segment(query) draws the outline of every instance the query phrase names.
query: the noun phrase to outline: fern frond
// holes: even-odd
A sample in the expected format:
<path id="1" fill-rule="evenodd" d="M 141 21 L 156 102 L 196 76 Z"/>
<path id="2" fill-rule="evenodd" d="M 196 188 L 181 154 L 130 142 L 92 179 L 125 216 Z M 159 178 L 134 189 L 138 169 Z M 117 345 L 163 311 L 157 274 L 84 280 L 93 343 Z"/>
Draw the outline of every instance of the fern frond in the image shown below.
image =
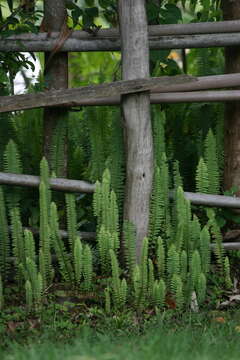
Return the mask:
<path id="1" fill-rule="evenodd" d="M 229 289 L 233 287 L 233 285 L 230 274 L 230 267 L 229 258 L 227 257 L 225 257 L 224 262 L 224 277 L 226 288 Z"/>
<path id="2" fill-rule="evenodd" d="M 118 308 L 121 304 L 121 284 L 119 276 L 120 276 L 118 261 L 116 256 L 113 250 L 111 248 L 109 252 L 110 254 L 111 261 L 112 277 L 112 281 L 113 295 L 113 299 L 115 308 Z"/>
<path id="3" fill-rule="evenodd" d="M 66 194 L 65 195 L 66 206 L 67 212 L 67 224 L 68 236 L 71 252 L 73 257 L 74 245 L 75 240 L 77 237 L 77 215 L 76 210 L 75 195 L 73 194 L 68 193 Z"/>
<path id="4" fill-rule="evenodd" d="M 198 276 L 197 289 L 197 296 L 199 304 L 202 304 L 204 302 L 206 295 L 206 277 L 204 273 L 200 273 L 199 278 Z"/>
<path id="5" fill-rule="evenodd" d="M 28 311 L 32 311 L 31 310 L 33 306 L 33 299 L 32 288 L 31 284 L 29 280 L 27 280 L 25 284 L 26 300 L 26 304 Z"/>
<path id="6" fill-rule="evenodd" d="M 83 275 L 84 281 L 83 286 L 86 291 L 89 291 L 92 287 L 93 269 L 92 256 L 92 252 L 89 246 L 90 245 L 85 245 L 83 251 Z"/>
<path id="7" fill-rule="evenodd" d="M 208 169 L 205 162 L 203 158 L 200 158 L 197 168 L 196 175 L 196 191 L 200 193 L 209 193 L 210 191 L 210 186 L 209 182 Z"/>
<path id="8" fill-rule="evenodd" d="M 125 221 L 123 225 L 124 239 L 124 253 L 126 257 L 126 263 L 131 276 L 132 278 L 136 263 L 136 236 L 135 229 L 133 224 L 127 221 Z"/>
<path id="9" fill-rule="evenodd" d="M 2 310 L 4 306 L 4 300 L 3 287 L 3 283 L 1 273 L 0 275 L 0 310 Z"/>
<path id="10" fill-rule="evenodd" d="M 193 253 L 190 266 L 191 280 L 192 288 L 196 289 L 198 285 L 198 279 L 202 271 L 201 266 L 201 260 L 200 255 L 197 249 Z"/>
<path id="11" fill-rule="evenodd" d="M 1 228 L 0 235 L 0 277 L 1 275 L 3 279 L 6 279 L 8 273 L 9 267 L 8 259 L 10 255 L 10 244 L 8 232 L 8 225 L 6 211 L 4 197 L 3 190 L 1 186 L 0 188 L 0 230 Z"/>
<path id="12" fill-rule="evenodd" d="M 57 207 L 56 205 L 53 201 L 51 204 L 50 211 L 50 227 L 52 243 L 54 249 L 59 263 L 60 269 L 61 274 L 65 280 L 69 282 L 74 283 L 74 279 L 73 268 L 71 263 L 68 257 L 67 251 L 64 243 L 60 236 L 59 231 L 59 223 L 58 218 Z M 75 253 L 73 257 L 73 263 L 75 260 Z"/>
<path id="13" fill-rule="evenodd" d="M 153 293 L 154 279 L 155 281 L 154 274 L 154 268 L 153 263 L 151 259 L 148 259 L 148 296 L 151 302 L 153 299 Z"/>
<path id="14" fill-rule="evenodd" d="M 105 310 L 106 314 L 110 314 L 111 310 L 111 305 L 110 290 L 111 289 L 107 288 L 104 290 L 105 300 Z"/>
<path id="15" fill-rule="evenodd" d="M 209 271 L 210 265 L 210 258 L 211 254 L 210 245 L 210 236 L 207 225 L 206 227 L 205 225 L 200 234 L 200 251 L 202 267 L 202 270 L 205 275 L 207 275 Z"/>
<path id="16" fill-rule="evenodd" d="M 209 184 L 209 192 L 212 194 L 218 194 L 219 192 L 220 186 L 219 177 L 220 179 L 219 171 L 217 153 L 216 139 L 211 129 L 210 129 L 207 135 L 205 142 L 205 160 L 208 172 Z"/>
<path id="17" fill-rule="evenodd" d="M 163 240 L 161 237 L 158 237 L 157 244 L 157 255 L 156 253 L 157 259 L 157 265 L 158 275 L 159 279 L 165 277 L 165 266 L 166 268 L 165 259 L 165 250 Z"/>
<path id="18" fill-rule="evenodd" d="M 74 263 L 75 279 L 77 286 L 79 286 L 81 281 L 83 264 L 83 253 L 82 244 L 79 237 L 77 237 L 75 241 L 74 248 Z"/>

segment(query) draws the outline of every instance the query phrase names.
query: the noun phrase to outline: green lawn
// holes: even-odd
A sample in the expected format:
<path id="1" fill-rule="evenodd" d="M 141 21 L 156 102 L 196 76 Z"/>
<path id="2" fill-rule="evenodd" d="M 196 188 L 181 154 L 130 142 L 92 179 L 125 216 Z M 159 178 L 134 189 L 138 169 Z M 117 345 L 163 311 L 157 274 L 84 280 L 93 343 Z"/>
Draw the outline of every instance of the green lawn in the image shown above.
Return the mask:
<path id="1" fill-rule="evenodd" d="M 214 359 L 218 360 L 222 359 L 231 360 L 240 359 L 240 327 L 238 327 L 238 312 L 233 320 L 226 317 L 218 317 L 213 316 L 212 319 L 204 320 L 204 316 L 200 316 L 193 321 L 186 321 L 174 323 L 173 319 L 168 323 L 156 320 L 142 335 L 133 334 L 128 336 L 124 335 L 124 331 L 119 332 L 118 329 L 109 333 L 102 334 L 93 330 L 82 330 L 82 333 L 70 344 L 50 343 L 45 340 L 27 346 L 12 344 L 5 355 L 0 359 L 9 360 L 85 360 L 116 360 L 125 359 L 152 360 L 156 359 L 165 360 L 203 360 Z"/>

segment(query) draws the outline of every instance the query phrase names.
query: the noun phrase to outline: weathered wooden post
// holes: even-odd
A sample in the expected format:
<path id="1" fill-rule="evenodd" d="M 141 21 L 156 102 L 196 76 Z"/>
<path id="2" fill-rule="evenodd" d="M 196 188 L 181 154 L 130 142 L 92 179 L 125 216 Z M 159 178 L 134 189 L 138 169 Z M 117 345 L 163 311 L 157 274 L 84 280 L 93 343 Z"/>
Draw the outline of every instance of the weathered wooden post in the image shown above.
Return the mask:
<path id="1" fill-rule="evenodd" d="M 45 86 L 47 90 L 58 89 L 64 89 L 68 88 L 68 53 L 60 52 L 55 54 L 49 53 L 45 53 Z M 65 0 L 44 0 L 44 20 L 43 24 L 44 30 L 49 33 L 54 32 L 59 32 L 63 34 L 66 29 L 66 24 L 67 14 Z M 44 147 L 43 151 L 45 156 L 48 160 L 51 168 L 51 155 L 53 135 L 56 127 L 59 122 L 65 120 L 67 116 L 68 110 L 60 108 L 48 108 L 44 110 Z M 66 177 L 67 173 L 67 141 L 65 136 L 64 154 L 62 160 L 63 165 L 58 173 L 58 175 Z M 56 38 L 56 44 L 58 41 Z"/>
<path id="2" fill-rule="evenodd" d="M 137 94 L 131 94 L 122 96 L 122 106 L 124 125 L 124 133 L 126 153 L 126 181 L 124 207 L 124 220 L 128 220 L 135 225 L 137 238 L 136 252 L 138 261 L 140 257 L 141 249 L 143 239 L 148 233 L 150 199 L 153 175 L 153 147 L 150 112 L 150 96 L 148 92 Z M 122 60 L 122 76 L 123 80 L 149 77 L 149 55 L 148 32 L 147 19 L 145 5 L 145 0 L 119 0 L 119 14 L 121 38 Z"/>
<path id="3" fill-rule="evenodd" d="M 235 185 L 237 188 L 238 196 L 240 196 L 240 101 L 226 104 L 225 113 L 225 156 L 224 179 L 224 186 L 226 190 L 228 190 Z M 239 46 L 237 47 L 225 47 L 225 69 L 226 73 L 238 73 L 240 70 L 240 50 Z M 223 0 L 222 3 L 223 14 L 224 20 L 240 20 L 240 4 L 239 0 Z"/>

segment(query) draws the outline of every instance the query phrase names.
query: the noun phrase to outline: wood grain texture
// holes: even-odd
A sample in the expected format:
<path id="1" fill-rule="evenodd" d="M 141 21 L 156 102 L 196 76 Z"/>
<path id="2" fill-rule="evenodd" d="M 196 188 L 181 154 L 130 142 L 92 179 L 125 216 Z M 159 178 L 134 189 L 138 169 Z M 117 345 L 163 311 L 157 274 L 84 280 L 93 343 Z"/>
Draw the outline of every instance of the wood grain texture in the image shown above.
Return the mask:
<path id="1" fill-rule="evenodd" d="M 45 55 L 44 83 L 47 90 L 56 89 L 68 89 L 68 52 L 62 52 L 50 53 L 46 52 Z M 57 125 L 61 122 L 66 122 L 68 114 L 68 109 L 59 109 L 45 108 L 43 116 L 43 129 L 44 135 L 43 152 L 48 161 L 50 168 L 53 168 L 51 155 L 53 148 L 53 138 Z M 55 31 L 59 32 L 59 39 L 67 29 L 66 23 L 67 15 L 65 0 L 44 0 L 44 28 L 50 33 Z M 62 141 L 64 141 L 64 150 L 62 156 L 62 165 L 59 171 L 58 175 L 65 177 L 67 176 L 67 133 Z M 60 41 L 58 38 L 57 43 Z M 50 50 L 54 52 L 54 49 Z"/>
<path id="2" fill-rule="evenodd" d="M 185 75 L 181 75 L 173 77 L 166 77 L 146 79 L 140 79 L 125 81 L 119 81 L 111 83 L 106 83 L 98 85 L 93 85 L 71 89 L 53 90 L 31 94 L 8 96 L 0 96 L 0 113 L 19 110 L 24 110 L 39 107 L 58 106 L 68 103 L 72 104 L 72 106 L 79 104 L 79 100 L 96 99 L 104 97 L 108 97 L 125 94 L 142 92 L 157 89 L 164 89 L 164 86 L 169 87 L 174 84 L 178 84 L 190 82 L 197 82 L 197 78 Z"/>
<path id="3" fill-rule="evenodd" d="M 149 93 L 126 95 L 122 97 L 122 109 L 124 125 L 124 135 L 126 154 L 126 177 L 124 207 L 124 219 L 134 224 L 136 229 L 136 250 L 137 260 L 140 261 L 141 250 L 144 237 L 148 235 L 149 214 L 150 198 L 152 186 L 153 170 L 153 145 L 150 112 L 150 97 Z M 120 28 L 122 49 L 122 79 L 126 80 L 149 77 L 149 54 L 148 31 L 145 4 L 145 0 L 119 0 L 119 8 Z"/>
<path id="4" fill-rule="evenodd" d="M 225 155 L 224 178 L 224 188 L 227 190 L 234 186 L 238 187 L 238 196 L 240 196 L 240 102 L 235 102 L 233 103 L 227 103 L 225 110 L 225 132 L 224 136 L 225 142 L 225 147 L 224 151 Z M 225 49 L 225 72 L 228 73 L 240 72 L 240 50 L 239 46 L 237 47 L 229 47 Z M 233 20 L 240 19 L 240 4 L 239 0 L 223 0 L 222 3 L 223 13 L 224 19 L 229 20 Z"/>

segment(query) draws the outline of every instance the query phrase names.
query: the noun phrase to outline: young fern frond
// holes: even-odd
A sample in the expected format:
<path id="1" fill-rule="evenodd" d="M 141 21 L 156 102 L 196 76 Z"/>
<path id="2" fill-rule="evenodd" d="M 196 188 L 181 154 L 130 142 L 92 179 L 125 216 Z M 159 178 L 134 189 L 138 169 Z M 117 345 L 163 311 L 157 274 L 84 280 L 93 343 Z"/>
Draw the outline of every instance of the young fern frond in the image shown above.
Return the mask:
<path id="1" fill-rule="evenodd" d="M 83 260 L 83 249 L 81 241 L 79 237 L 77 237 L 75 241 L 74 248 L 74 264 L 75 280 L 78 287 L 80 286 L 82 276 Z"/>
<path id="2" fill-rule="evenodd" d="M 197 289 L 197 295 L 198 303 L 201 304 L 204 302 L 206 295 L 206 277 L 204 273 L 200 273 L 199 277 L 198 278 L 197 286 L 196 291 Z"/>
<path id="3" fill-rule="evenodd" d="M 187 278 L 188 268 L 188 261 L 187 252 L 184 250 L 182 250 L 180 257 L 180 275 L 183 282 L 186 282 Z"/>
<path id="4" fill-rule="evenodd" d="M 226 256 L 224 260 L 224 276 L 225 284 L 227 289 L 231 289 L 233 286 L 233 285 L 230 274 L 230 267 L 229 258 Z"/>
<path id="5" fill-rule="evenodd" d="M 105 300 L 105 310 L 106 314 L 110 314 L 111 310 L 111 303 L 110 290 L 111 289 L 107 288 L 104 290 Z"/>
<path id="6" fill-rule="evenodd" d="M 148 243 L 148 238 L 145 237 L 143 240 L 142 250 L 141 257 L 140 267 L 141 285 L 141 292 L 139 306 L 141 308 L 145 306 L 148 293 Z"/>
<path id="7" fill-rule="evenodd" d="M 25 284 L 26 301 L 26 305 L 29 312 L 32 310 L 33 304 L 33 296 L 31 283 L 28 279 Z"/>
<path id="8" fill-rule="evenodd" d="M 127 299 L 127 293 L 128 289 L 126 280 L 124 279 L 122 279 L 121 284 L 121 290 L 120 288 L 121 294 L 121 307 L 125 306 Z"/>
<path id="9" fill-rule="evenodd" d="M 4 160 L 4 172 L 10 173 L 21 174 L 22 172 L 22 164 L 20 158 L 20 157 L 17 146 L 13 140 L 10 140 L 7 145 L 3 156 Z M 7 191 L 6 197 L 9 209 L 9 212 L 12 208 L 16 207 L 19 207 L 19 203 L 21 195 L 21 191 L 18 187 L 14 187 L 10 189 L 12 190 L 8 192 Z"/>
<path id="10" fill-rule="evenodd" d="M 160 166 L 161 159 L 163 154 L 166 153 L 165 136 L 165 127 L 166 119 L 165 112 L 160 110 L 160 106 L 155 105 L 153 108 L 152 126 L 153 130 L 154 153 L 154 157 L 156 160 L 156 166 Z"/>
<path id="11" fill-rule="evenodd" d="M 102 190 L 101 183 L 97 180 L 95 184 L 95 190 L 93 196 L 93 208 L 94 216 L 98 217 L 99 223 L 101 223 L 101 217 L 100 219 L 102 208 Z"/>
<path id="12" fill-rule="evenodd" d="M 109 224 L 109 229 L 110 233 L 115 233 L 119 234 L 119 216 L 118 211 L 117 200 L 116 195 L 114 191 L 111 191 L 110 196 L 110 202 L 109 217 L 110 215 Z"/>
<path id="13" fill-rule="evenodd" d="M 205 275 L 207 275 L 209 271 L 210 267 L 210 259 L 211 255 L 210 244 L 210 236 L 207 225 L 206 227 L 205 225 L 204 227 L 201 231 L 200 236 L 200 251 L 202 267 L 202 270 Z"/>
<path id="14" fill-rule="evenodd" d="M 160 281 L 155 280 L 153 288 L 153 301 L 154 305 L 160 308 L 161 309 L 164 307 L 166 294 L 166 287 L 165 283 L 163 279 L 160 279 Z"/>
<path id="15" fill-rule="evenodd" d="M 6 279 L 8 273 L 9 267 L 8 259 L 10 255 L 10 241 L 8 233 L 8 226 L 4 196 L 2 187 L 0 187 L 0 230 L 1 228 L 0 235 L 0 277 L 1 275 L 3 279 Z"/>
<path id="16" fill-rule="evenodd" d="M 148 297 L 152 303 L 153 298 L 153 294 L 154 278 L 154 268 L 153 263 L 151 259 L 148 259 Z"/>
<path id="17" fill-rule="evenodd" d="M 196 175 L 196 191 L 200 193 L 210 193 L 210 187 L 209 182 L 208 169 L 206 164 L 203 158 L 200 158 L 197 168 Z"/>
<path id="18" fill-rule="evenodd" d="M 201 226 L 199 221 L 196 215 L 194 215 L 190 225 L 190 232 L 191 240 L 193 245 L 193 249 L 198 249 L 199 247 L 200 240 Z"/>
<path id="19" fill-rule="evenodd" d="M 167 266 L 168 276 L 170 280 L 171 280 L 174 274 L 178 275 L 180 272 L 180 264 L 179 253 L 178 253 L 174 244 L 172 244 L 169 249 L 168 252 L 167 262 Z"/>
<path id="20" fill-rule="evenodd" d="M 90 290 L 92 287 L 93 269 L 92 256 L 92 252 L 89 246 L 90 245 L 85 245 L 83 251 L 83 277 L 84 279 L 83 286 L 85 290 L 86 291 L 90 291 Z"/>
<path id="21" fill-rule="evenodd" d="M 208 208 L 207 211 L 207 215 L 209 219 L 208 224 L 210 227 L 210 231 L 213 237 L 214 243 L 214 252 L 216 257 L 220 272 L 223 272 L 224 264 L 224 250 L 222 244 L 222 236 L 221 231 L 218 224 L 217 224 L 215 216 L 215 213 L 213 209 Z"/>
<path id="22" fill-rule="evenodd" d="M 15 207 L 10 210 L 11 226 L 12 231 L 13 251 L 14 256 L 16 259 L 16 269 L 18 281 L 20 281 L 21 277 L 18 266 L 21 262 L 24 266 L 25 264 L 25 255 L 24 244 L 23 229 L 20 216 L 19 210 L 20 209 Z"/>
<path id="23" fill-rule="evenodd" d="M 124 238 L 124 251 L 126 258 L 126 262 L 129 272 L 132 278 L 135 267 L 136 261 L 136 236 L 135 229 L 133 224 L 127 221 L 125 221 L 123 226 Z"/>
<path id="24" fill-rule="evenodd" d="M 45 157 L 43 157 L 40 163 L 40 178 L 41 182 L 43 182 L 45 186 L 45 191 L 46 203 L 48 214 L 49 216 L 50 214 L 51 195 L 51 192 L 49 182 L 50 176 L 48 163 Z"/>
<path id="25" fill-rule="evenodd" d="M 213 194 L 217 194 L 219 193 L 220 185 L 220 180 L 219 182 L 220 177 L 218 164 L 217 151 L 216 139 L 211 129 L 210 129 L 207 135 L 205 142 L 205 160 L 208 172 L 209 182 L 209 193 Z"/>
<path id="26" fill-rule="evenodd" d="M 163 240 L 161 237 L 158 237 L 157 244 L 157 255 L 156 253 L 157 258 L 157 262 L 158 278 L 164 278 L 165 276 L 166 261 L 165 260 L 165 250 Z"/>
<path id="27" fill-rule="evenodd" d="M 198 285 L 198 280 L 200 275 L 202 271 L 201 266 L 201 260 L 200 255 L 198 251 L 199 250 L 195 250 L 192 256 L 191 261 L 190 267 L 191 279 L 191 284 L 193 289 L 196 289 Z"/>
<path id="28" fill-rule="evenodd" d="M 67 123 L 68 125 L 66 112 L 63 112 L 57 123 L 53 133 L 52 139 L 51 156 L 51 170 L 57 175 L 55 176 L 61 177 L 63 173 L 63 169 L 65 165 L 64 162 L 64 156 L 66 144 L 67 132 Z"/>
<path id="29" fill-rule="evenodd" d="M 67 254 L 67 251 L 64 243 L 60 236 L 59 231 L 59 224 L 58 217 L 57 208 L 56 204 L 53 202 L 51 203 L 50 212 L 50 228 L 52 243 L 52 245 L 56 253 L 56 254 L 59 264 L 61 274 L 66 281 L 69 282 L 74 283 L 74 279 L 73 268 L 69 258 Z M 74 255 L 73 260 L 74 262 L 75 257 Z"/>
<path id="30" fill-rule="evenodd" d="M 114 306 L 116 309 L 120 306 L 122 302 L 121 293 L 121 289 L 120 274 L 118 262 L 117 258 L 113 250 L 111 249 L 109 250 L 111 261 L 112 276 L 112 280 L 113 298 Z"/>
<path id="31" fill-rule="evenodd" d="M 26 258 L 29 258 L 35 261 L 36 255 L 35 248 L 35 244 L 32 232 L 26 229 L 24 231 L 24 236 L 25 254 Z"/>
<path id="32" fill-rule="evenodd" d="M 3 282 L 1 274 L 0 275 L 0 311 L 3 309 L 4 305 L 4 301 L 3 286 Z"/>
<path id="33" fill-rule="evenodd" d="M 77 237 L 77 215 L 76 210 L 75 195 L 73 194 L 68 193 L 66 194 L 65 195 L 66 204 L 67 214 L 67 224 L 68 236 L 71 252 L 71 253 L 73 257 L 74 248 L 74 244 L 75 240 Z"/>
<path id="34" fill-rule="evenodd" d="M 44 181 L 42 181 L 41 180 L 39 189 L 40 205 L 40 247 L 42 251 L 42 253 L 44 257 L 44 266 L 45 268 L 41 270 L 44 271 L 44 275 L 42 272 L 42 277 L 46 280 L 46 284 L 47 286 L 50 282 L 52 278 L 51 254 L 50 251 L 51 246 L 50 245 L 50 226 L 49 222 L 50 210 L 49 205 L 50 207 L 49 200 L 49 193 Z"/>
<path id="35" fill-rule="evenodd" d="M 135 265 L 135 267 L 132 275 L 132 279 L 134 294 L 135 305 L 137 306 L 139 299 L 141 291 L 141 278 L 140 269 L 138 265 Z"/>

